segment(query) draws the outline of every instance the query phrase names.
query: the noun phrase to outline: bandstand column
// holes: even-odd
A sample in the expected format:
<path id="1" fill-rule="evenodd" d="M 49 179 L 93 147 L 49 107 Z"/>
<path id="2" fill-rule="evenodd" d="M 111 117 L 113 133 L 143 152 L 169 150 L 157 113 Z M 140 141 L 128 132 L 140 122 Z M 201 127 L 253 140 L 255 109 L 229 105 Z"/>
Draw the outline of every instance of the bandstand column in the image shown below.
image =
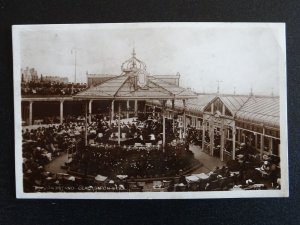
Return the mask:
<path id="1" fill-rule="evenodd" d="M 89 107 L 88 116 L 88 120 L 90 124 L 92 121 L 92 105 L 93 101 L 92 98 L 89 102 L 89 106 L 88 109 Z"/>
<path id="2" fill-rule="evenodd" d="M 29 125 L 32 125 L 32 121 L 33 123 L 32 118 L 33 111 L 32 108 L 33 103 L 31 100 L 29 103 Z"/>
<path id="3" fill-rule="evenodd" d="M 134 109 L 135 113 L 135 117 L 139 116 L 138 115 L 138 102 L 139 101 L 135 100 Z"/>
<path id="4" fill-rule="evenodd" d="M 127 111 L 126 116 L 128 120 L 129 117 L 129 111 L 130 107 L 129 100 L 127 100 L 126 105 Z"/>
<path id="5" fill-rule="evenodd" d="M 182 139 L 182 129 L 180 127 L 179 132 L 179 137 L 181 141 Z"/>
<path id="6" fill-rule="evenodd" d="M 112 100 L 111 107 L 111 117 L 110 121 L 113 121 L 114 115 L 114 101 L 116 100 Z"/>
<path id="7" fill-rule="evenodd" d="M 62 99 L 60 102 L 60 124 L 64 123 L 63 122 L 63 105 L 64 101 Z"/>

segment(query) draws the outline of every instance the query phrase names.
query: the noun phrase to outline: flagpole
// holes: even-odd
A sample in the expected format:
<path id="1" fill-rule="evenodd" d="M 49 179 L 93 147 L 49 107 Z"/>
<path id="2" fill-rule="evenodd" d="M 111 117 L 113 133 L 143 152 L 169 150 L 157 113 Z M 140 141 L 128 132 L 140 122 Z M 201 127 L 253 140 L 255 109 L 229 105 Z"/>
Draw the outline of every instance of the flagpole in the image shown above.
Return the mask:
<path id="1" fill-rule="evenodd" d="M 74 51 L 74 68 L 75 66 L 74 70 L 74 83 L 73 82 L 72 86 L 72 90 L 71 91 L 73 95 L 73 92 L 74 84 L 75 82 L 76 85 L 76 79 L 77 81 L 76 77 L 77 69 L 77 50 L 78 49 L 74 48 L 71 50 L 71 54 L 73 54 L 73 49 Z"/>

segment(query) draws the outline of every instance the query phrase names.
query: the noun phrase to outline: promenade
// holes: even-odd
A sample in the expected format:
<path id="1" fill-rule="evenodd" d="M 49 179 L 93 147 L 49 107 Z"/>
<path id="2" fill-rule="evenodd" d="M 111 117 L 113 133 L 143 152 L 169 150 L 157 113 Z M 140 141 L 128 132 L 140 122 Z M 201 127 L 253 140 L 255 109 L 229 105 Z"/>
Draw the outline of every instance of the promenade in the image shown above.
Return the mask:
<path id="1" fill-rule="evenodd" d="M 199 146 L 194 145 L 190 145 L 190 149 L 194 154 L 195 158 L 200 161 L 203 165 L 203 166 L 192 172 L 195 174 L 202 173 L 207 173 L 215 169 L 217 167 L 215 166 L 221 167 L 225 165 L 225 162 L 220 161 L 220 159 L 209 155 L 203 151 L 202 150 Z"/>

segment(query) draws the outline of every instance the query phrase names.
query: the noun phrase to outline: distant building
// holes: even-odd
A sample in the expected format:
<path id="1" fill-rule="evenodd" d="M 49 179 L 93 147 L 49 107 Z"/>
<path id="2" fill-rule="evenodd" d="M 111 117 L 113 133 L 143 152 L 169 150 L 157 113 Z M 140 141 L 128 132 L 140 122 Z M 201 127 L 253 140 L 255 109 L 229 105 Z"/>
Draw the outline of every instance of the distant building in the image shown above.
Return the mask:
<path id="1" fill-rule="evenodd" d="M 64 83 L 68 83 L 68 79 L 67 77 L 51 76 L 43 76 L 43 82 L 53 82 Z"/>
<path id="2" fill-rule="evenodd" d="M 88 87 L 91 87 L 99 84 L 117 76 L 119 75 L 105 74 L 92 74 L 86 73 Z M 174 84 L 179 87 L 179 83 L 180 75 L 178 72 L 176 75 L 151 75 L 154 77 L 160 79 L 169 83 Z"/>
<path id="3" fill-rule="evenodd" d="M 32 68 L 26 67 L 25 69 L 21 69 L 22 78 L 22 82 L 26 82 L 35 81 L 35 82 L 39 81 L 39 79 L 38 75 L 37 70 L 34 69 L 36 68 Z"/>
<path id="4" fill-rule="evenodd" d="M 116 77 L 116 75 L 106 74 L 90 74 L 86 73 L 87 79 L 88 88 L 89 87 L 91 87 L 106 81 L 112 78 Z"/>
<path id="5" fill-rule="evenodd" d="M 35 81 L 35 82 L 39 81 L 38 75 L 36 70 L 33 68 L 30 69 L 31 81 Z"/>

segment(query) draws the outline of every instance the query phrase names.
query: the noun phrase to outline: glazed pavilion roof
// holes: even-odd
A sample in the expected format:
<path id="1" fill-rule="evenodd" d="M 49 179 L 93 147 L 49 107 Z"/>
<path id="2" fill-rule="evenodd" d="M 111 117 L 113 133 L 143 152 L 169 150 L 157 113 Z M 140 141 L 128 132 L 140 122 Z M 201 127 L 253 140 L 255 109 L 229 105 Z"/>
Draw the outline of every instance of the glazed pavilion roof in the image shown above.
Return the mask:
<path id="1" fill-rule="evenodd" d="M 280 101 L 279 97 L 251 97 L 242 107 L 238 112 L 237 110 L 236 117 L 238 119 L 243 120 L 251 122 L 261 123 L 268 126 L 276 127 L 280 127 L 280 105 L 279 101 Z"/>
<path id="2" fill-rule="evenodd" d="M 265 126 L 278 127 L 280 126 L 280 110 L 279 97 L 259 96 L 255 96 L 251 95 L 247 96 L 229 95 L 222 95 L 224 96 L 215 97 L 220 99 L 225 105 L 232 114 L 234 118 L 239 119 L 237 120 L 252 122 L 258 124 L 264 124 Z"/>
<path id="3" fill-rule="evenodd" d="M 210 103 L 214 102 L 216 99 L 220 99 L 232 114 L 232 116 L 238 120 L 252 122 L 258 124 L 263 124 L 266 126 L 274 127 L 276 128 L 280 127 L 280 101 L 279 97 L 258 96 L 240 95 L 223 95 L 219 96 L 216 94 L 201 94 L 195 99 L 191 99 L 187 101 L 186 106 L 186 111 L 194 113 L 203 114 L 206 108 L 210 106 Z M 175 110 L 183 110 L 184 108 L 182 101 L 176 101 L 175 99 L 174 106 Z M 147 101 L 154 105 L 161 106 L 161 103 L 158 101 Z M 167 102 L 167 106 L 171 109 L 171 102 Z"/>

